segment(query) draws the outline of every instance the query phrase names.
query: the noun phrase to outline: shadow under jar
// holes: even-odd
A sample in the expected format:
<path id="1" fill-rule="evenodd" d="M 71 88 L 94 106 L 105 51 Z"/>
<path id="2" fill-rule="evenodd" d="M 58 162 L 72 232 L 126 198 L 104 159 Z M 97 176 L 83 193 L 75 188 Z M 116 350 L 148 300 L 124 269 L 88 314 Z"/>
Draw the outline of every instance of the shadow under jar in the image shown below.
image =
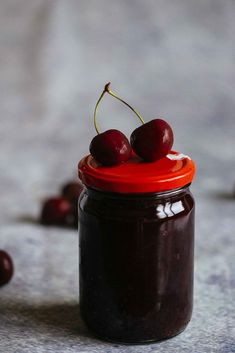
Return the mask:
<path id="1" fill-rule="evenodd" d="M 100 338 L 121 343 L 145 343 L 169 338 L 183 331 L 191 317 L 193 297 L 193 261 L 194 239 L 194 201 L 189 189 L 194 173 L 194 164 L 188 157 L 173 160 L 167 157 L 155 163 L 142 163 L 138 160 L 130 161 L 128 165 L 110 168 L 98 166 L 91 157 L 87 157 L 79 163 L 79 174 L 86 187 L 80 199 L 79 213 L 80 225 L 80 307 L 82 317 L 90 330 Z M 139 174 L 130 180 L 130 170 Z M 111 175 L 119 176 L 111 182 Z M 151 178 L 154 172 L 155 182 Z M 171 153 L 175 156 L 179 155 L 175 152 Z"/>

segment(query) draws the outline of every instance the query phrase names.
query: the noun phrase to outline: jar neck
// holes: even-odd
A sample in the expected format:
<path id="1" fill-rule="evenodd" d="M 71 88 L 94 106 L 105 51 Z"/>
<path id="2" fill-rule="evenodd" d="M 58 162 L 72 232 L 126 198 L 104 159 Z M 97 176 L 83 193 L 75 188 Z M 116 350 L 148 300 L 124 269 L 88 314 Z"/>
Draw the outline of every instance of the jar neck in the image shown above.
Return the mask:
<path id="1" fill-rule="evenodd" d="M 190 183 L 180 188 L 169 190 L 162 192 L 140 193 L 131 193 L 127 194 L 123 193 L 119 193 L 109 192 L 101 190 L 98 190 L 90 188 L 86 188 L 86 190 L 87 194 L 91 197 L 101 199 L 99 198 L 118 199 L 126 200 L 135 199 L 162 199 L 170 197 L 178 196 L 179 194 L 183 194 L 189 192 Z"/>

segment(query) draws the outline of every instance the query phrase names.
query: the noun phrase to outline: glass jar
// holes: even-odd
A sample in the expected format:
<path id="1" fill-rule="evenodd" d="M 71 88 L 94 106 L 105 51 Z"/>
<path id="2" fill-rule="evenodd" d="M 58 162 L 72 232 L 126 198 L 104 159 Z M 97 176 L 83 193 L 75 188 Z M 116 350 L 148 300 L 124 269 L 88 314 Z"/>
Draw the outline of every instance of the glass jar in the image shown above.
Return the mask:
<path id="1" fill-rule="evenodd" d="M 80 176 L 86 187 L 80 201 L 79 211 L 80 225 L 80 308 L 82 317 L 90 330 L 98 337 L 111 341 L 127 343 L 144 343 L 169 338 L 179 333 L 185 328 L 191 317 L 193 297 L 193 261 L 194 239 L 194 201 L 189 189 L 194 170 L 192 161 L 188 159 L 186 163 L 191 172 L 186 185 L 167 190 L 144 192 L 150 188 L 167 188 L 166 184 L 156 187 L 156 177 L 154 185 L 145 187 L 138 182 L 135 191 L 127 192 L 130 188 L 118 178 L 108 186 L 107 181 L 102 189 L 97 186 L 97 173 L 102 167 L 82 161 L 79 166 Z M 172 161 L 169 174 L 175 173 L 174 167 L 180 162 L 182 174 L 182 158 Z M 116 192 L 114 184 L 120 188 L 120 182 L 125 192 Z M 144 180 L 150 165 L 143 166 L 145 175 Z M 110 173 L 110 168 L 103 168 L 103 173 Z M 167 186 L 172 185 L 168 173 Z M 123 166 L 121 174 L 123 178 L 123 170 L 129 167 Z M 93 176 L 91 176 L 90 169 L 94 167 Z M 120 170 L 112 171 L 117 176 Z M 161 168 L 158 163 L 158 175 Z M 139 190 L 143 192 L 134 192 Z"/>

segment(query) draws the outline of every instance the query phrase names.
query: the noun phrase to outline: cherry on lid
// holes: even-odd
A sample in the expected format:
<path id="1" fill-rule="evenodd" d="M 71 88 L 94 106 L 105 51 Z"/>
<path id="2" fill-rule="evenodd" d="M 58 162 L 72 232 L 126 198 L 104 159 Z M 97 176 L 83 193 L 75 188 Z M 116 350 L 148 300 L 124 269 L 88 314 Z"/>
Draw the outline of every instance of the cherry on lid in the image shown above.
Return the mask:
<path id="1" fill-rule="evenodd" d="M 187 156 L 175 151 L 171 151 L 166 157 L 154 162 L 148 162 L 142 161 L 139 157 L 135 156 L 124 163 L 116 166 L 109 167 L 98 164 L 91 155 L 86 156 L 79 162 L 78 169 L 79 177 L 84 184 L 88 187 L 104 191 L 122 193 L 137 193 L 160 192 L 169 190 L 179 188 L 191 183 L 195 172 L 195 166 L 193 161 Z"/>

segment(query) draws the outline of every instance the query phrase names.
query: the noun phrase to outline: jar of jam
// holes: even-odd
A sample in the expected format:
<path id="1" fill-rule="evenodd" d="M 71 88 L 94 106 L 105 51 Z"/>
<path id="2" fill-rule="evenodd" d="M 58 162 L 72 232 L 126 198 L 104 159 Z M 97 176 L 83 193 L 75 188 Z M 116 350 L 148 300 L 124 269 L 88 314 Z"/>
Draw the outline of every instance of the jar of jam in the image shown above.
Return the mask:
<path id="1" fill-rule="evenodd" d="M 189 186 L 192 181 L 195 169 L 193 161 L 187 156 L 173 151 L 157 162 L 146 163 L 135 157 L 124 164 L 112 167 L 99 166 L 90 155 L 79 162 L 79 176 L 85 186 L 85 190 L 79 201 L 80 237 L 80 308 L 82 317 L 89 329 L 97 336 L 106 340 L 122 343 L 145 343 L 169 338 L 183 331 L 191 318 L 193 297 L 194 214 L 194 202 Z"/>

